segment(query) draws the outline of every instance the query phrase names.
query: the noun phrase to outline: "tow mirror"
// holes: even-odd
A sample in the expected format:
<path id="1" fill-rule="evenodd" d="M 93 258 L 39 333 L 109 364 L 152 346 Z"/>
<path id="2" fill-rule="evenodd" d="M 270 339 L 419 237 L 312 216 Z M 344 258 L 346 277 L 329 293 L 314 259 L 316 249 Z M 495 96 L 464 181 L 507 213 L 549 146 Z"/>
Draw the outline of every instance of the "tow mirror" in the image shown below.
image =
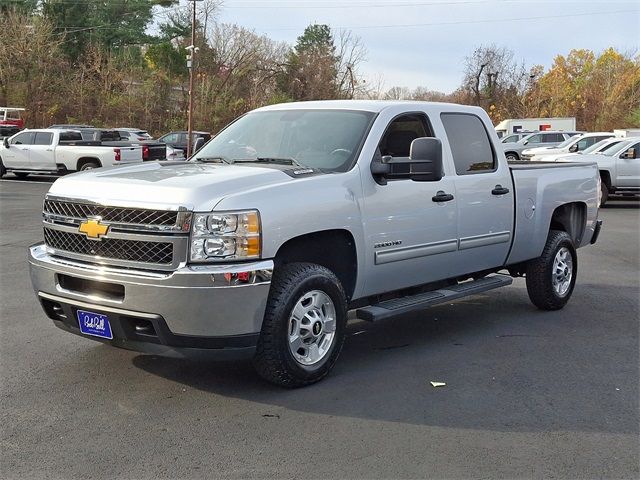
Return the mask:
<path id="1" fill-rule="evenodd" d="M 9 148 L 10 148 L 9 140 L 8 137 L 5 137 L 3 141 L 4 147 L 8 149 Z"/>
<path id="2" fill-rule="evenodd" d="M 443 176 L 442 144 L 439 139 L 431 137 L 422 137 L 414 140 L 411 144 L 409 157 L 396 157 L 376 155 L 371 164 L 371 172 L 378 183 L 386 186 L 387 180 L 406 179 L 410 179 L 414 181 L 439 181 Z"/>
<path id="3" fill-rule="evenodd" d="M 578 143 L 574 143 L 569 149 L 569 152 L 574 153 L 578 151 Z"/>

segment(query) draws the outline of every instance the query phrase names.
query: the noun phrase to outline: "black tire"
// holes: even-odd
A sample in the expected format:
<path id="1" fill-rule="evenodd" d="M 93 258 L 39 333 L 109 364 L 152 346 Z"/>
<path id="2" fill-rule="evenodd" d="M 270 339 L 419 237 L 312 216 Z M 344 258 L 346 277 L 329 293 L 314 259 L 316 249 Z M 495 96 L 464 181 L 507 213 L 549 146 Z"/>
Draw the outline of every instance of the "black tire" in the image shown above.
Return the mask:
<path id="1" fill-rule="evenodd" d="M 513 152 L 509 152 L 505 154 L 507 161 L 519 161 L 520 159 L 517 153 Z"/>
<path id="2" fill-rule="evenodd" d="M 254 367 L 260 376 L 271 383 L 288 388 L 302 387 L 317 382 L 326 376 L 333 367 L 341 351 L 344 342 L 347 316 L 347 305 L 345 293 L 340 282 L 332 272 L 324 267 L 309 263 L 292 263 L 276 268 L 272 282 L 261 332 L 253 362 Z M 332 343 L 324 356 L 317 364 L 312 366 L 304 365 L 295 358 L 289 347 L 290 317 L 294 307 L 305 294 L 316 290 L 321 291 L 331 299 L 335 308 L 335 334 Z"/>
<path id="3" fill-rule="evenodd" d="M 601 181 L 601 198 L 600 207 L 604 205 L 607 202 L 609 194 L 609 189 L 607 185 L 604 181 Z"/>
<path id="4" fill-rule="evenodd" d="M 542 255 L 538 258 L 528 261 L 526 267 L 526 284 L 529 297 L 532 303 L 541 310 L 558 310 L 564 307 L 570 298 L 574 289 L 577 276 L 578 267 L 576 251 L 570 236 L 565 231 L 550 230 Z M 571 275 L 567 291 L 558 293 L 554 287 L 554 260 L 562 248 L 568 250 L 571 258 L 571 265 L 570 269 Z"/>
<path id="5" fill-rule="evenodd" d="M 1 158 L 0 159 L 0 178 L 1 178 L 7 173 Z"/>
<path id="6" fill-rule="evenodd" d="M 13 172 L 14 175 L 19 179 L 26 179 L 29 174 L 30 173 L 24 172 Z"/>
<path id="7" fill-rule="evenodd" d="M 79 171 L 84 171 L 92 169 L 100 168 L 100 164 L 96 161 L 90 160 L 92 161 L 86 161 L 82 163 L 79 167 Z"/>

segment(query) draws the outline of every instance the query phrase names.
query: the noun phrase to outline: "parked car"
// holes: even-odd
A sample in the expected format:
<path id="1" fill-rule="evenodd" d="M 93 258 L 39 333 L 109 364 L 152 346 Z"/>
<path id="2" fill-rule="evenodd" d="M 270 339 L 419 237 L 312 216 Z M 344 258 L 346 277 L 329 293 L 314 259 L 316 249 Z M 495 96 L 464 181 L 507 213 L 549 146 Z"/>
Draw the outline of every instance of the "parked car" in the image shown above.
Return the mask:
<path id="1" fill-rule="evenodd" d="M 505 155 L 508 161 L 516 161 L 521 160 L 522 151 L 537 147 L 552 147 L 558 145 L 568 139 L 580 133 L 581 132 L 561 132 L 551 131 L 549 132 L 540 132 L 529 134 L 522 139 L 515 143 L 503 144 Z"/>
<path id="2" fill-rule="evenodd" d="M 595 162 L 598 166 L 601 182 L 601 205 L 605 204 L 610 194 L 640 194 L 640 137 L 623 139 L 618 138 L 603 151 L 596 153 L 561 158 L 558 162 Z"/>
<path id="3" fill-rule="evenodd" d="M 556 157 L 554 161 L 559 162 L 570 160 L 587 161 L 591 157 L 586 157 L 586 155 L 605 152 L 615 147 L 626 139 L 618 137 L 612 137 L 600 141 L 587 148 L 585 150 L 573 153 L 569 153 L 563 156 Z"/>
<path id="4" fill-rule="evenodd" d="M 574 136 L 566 140 L 562 143 L 554 147 L 539 147 L 524 150 L 521 155 L 522 159 L 528 161 L 539 161 L 552 162 L 557 158 L 565 155 L 569 153 L 574 153 L 582 151 L 600 141 L 615 136 L 610 132 L 594 132 Z"/>
<path id="5" fill-rule="evenodd" d="M 145 130 L 136 129 L 132 128 L 116 128 L 116 130 L 122 139 L 134 142 L 137 141 L 142 141 L 153 140 L 153 137 Z"/>
<path id="6" fill-rule="evenodd" d="M 103 147 L 99 142 L 83 141 L 80 131 L 71 131 L 59 129 L 34 129 L 23 131 L 9 138 L 5 138 L 0 148 L 0 177 L 7 172 L 12 172 L 21 179 L 32 173 L 44 173 L 53 174 L 87 170 L 107 166 L 115 166 L 142 161 L 141 146 Z"/>
<path id="7" fill-rule="evenodd" d="M 187 141 L 188 131 L 174 131 L 176 132 L 171 132 L 160 137 L 158 140 L 167 144 L 176 149 L 183 150 L 181 151 L 186 152 L 187 148 Z M 199 138 L 203 138 L 204 142 L 208 142 L 211 138 L 211 134 L 209 132 L 195 131 L 192 134 L 192 143 L 194 146 Z"/>
<path id="8" fill-rule="evenodd" d="M 138 140 L 132 141 L 127 137 L 121 136 L 119 130 L 110 129 L 88 128 L 77 128 L 81 133 L 83 140 L 90 141 L 95 141 L 106 146 L 120 146 L 124 147 L 140 145 L 141 149 L 142 160 L 146 161 L 161 160 L 166 160 L 166 145 L 162 142 L 151 140 Z"/>
<path id="9" fill-rule="evenodd" d="M 24 128 L 24 121 L 21 114 L 26 110 L 22 108 L 0 107 L 0 137 L 6 137 L 14 135 Z"/>
<path id="10" fill-rule="evenodd" d="M 501 143 L 514 143 L 533 133 L 538 133 L 535 131 L 522 131 L 520 132 L 511 134 L 501 137 Z"/>
<path id="11" fill-rule="evenodd" d="M 338 358 L 346 335 L 347 310 L 362 320 L 373 321 L 418 311 L 439 303 L 512 284 L 512 277 L 525 276 L 529 298 L 540 310 L 559 310 L 568 302 L 576 283 L 577 249 L 595 242 L 602 225 L 598 218 L 598 172 L 595 164 L 530 164 L 508 165 L 488 115 L 479 107 L 421 102 L 322 101 L 271 105 L 244 115 L 217 135 L 187 162 L 167 164 L 155 162 L 123 169 L 94 171 L 62 178 L 52 185 L 44 200 L 44 243 L 30 247 L 29 261 L 34 290 L 46 314 L 63 330 L 118 347 L 167 355 L 205 354 L 222 358 L 249 356 L 260 375 L 279 386 L 296 387 L 316 382 L 329 373 Z"/>

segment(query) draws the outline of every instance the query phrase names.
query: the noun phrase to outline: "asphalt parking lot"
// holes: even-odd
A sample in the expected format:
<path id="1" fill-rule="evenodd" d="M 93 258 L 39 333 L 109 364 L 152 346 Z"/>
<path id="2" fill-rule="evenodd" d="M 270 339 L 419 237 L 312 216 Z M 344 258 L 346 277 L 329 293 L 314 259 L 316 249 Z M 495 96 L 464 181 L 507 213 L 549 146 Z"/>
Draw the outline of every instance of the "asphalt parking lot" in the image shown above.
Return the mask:
<path id="1" fill-rule="evenodd" d="M 44 315 L 31 290 L 26 259 L 26 246 L 41 240 L 41 202 L 51 180 L 16 181 L 0 180 L 0 355 L 1 363 L 0 422 L 1 478 L 461 478 L 639 478 L 639 379 L 640 201 L 614 199 L 600 212 L 605 226 L 597 245 L 579 250 L 579 278 L 573 298 L 564 311 L 540 312 L 529 303 L 523 279 L 516 280 L 513 286 L 433 308 L 419 315 L 373 324 L 351 323 L 345 349 L 332 375 L 319 384 L 299 390 L 282 390 L 261 381 L 247 364 L 222 364 L 165 359 L 116 349 L 59 331 Z M 447 382 L 445 387 L 433 388 L 429 381 Z"/>

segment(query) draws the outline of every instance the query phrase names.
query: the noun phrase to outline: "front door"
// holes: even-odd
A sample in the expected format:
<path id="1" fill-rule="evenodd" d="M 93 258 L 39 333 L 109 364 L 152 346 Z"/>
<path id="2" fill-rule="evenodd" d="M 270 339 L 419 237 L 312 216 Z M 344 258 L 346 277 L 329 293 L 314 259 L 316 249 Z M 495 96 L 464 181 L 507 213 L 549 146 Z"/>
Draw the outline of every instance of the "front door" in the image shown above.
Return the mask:
<path id="1" fill-rule="evenodd" d="M 456 172 L 455 182 L 459 247 L 458 263 L 468 274 L 503 265 L 506 260 L 512 240 L 513 224 L 514 193 L 510 171 L 505 161 L 498 162 L 497 151 L 482 120 L 476 115 L 464 113 L 442 113 L 441 118 L 447 135 Z"/>
<path id="2" fill-rule="evenodd" d="M 30 167 L 29 162 L 30 150 L 35 134 L 32 132 L 22 132 L 12 138 L 9 142 L 9 148 L 3 150 L 2 159 L 5 166 L 9 168 L 20 168 L 29 169 Z"/>
<path id="3" fill-rule="evenodd" d="M 454 179 L 450 172 L 437 182 L 419 182 L 408 179 L 391 180 L 385 185 L 369 182 L 371 173 L 363 171 L 365 187 L 363 221 L 365 238 L 366 274 L 365 294 L 369 295 L 403 288 L 442 279 L 443 272 L 448 272 L 457 255 L 457 215 Z M 400 115 L 391 121 L 381 139 L 376 155 L 396 157 L 408 157 L 411 143 L 416 138 L 434 136 L 427 117 L 423 112 Z M 434 201 L 440 192 L 453 196 L 450 201 Z"/>
<path id="4" fill-rule="evenodd" d="M 631 146 L 619 155 L 619 158 L 616 160 L 617 164 L 617 177 L 615 185 L 617 187 L 628 189 L 640 189 L 640 142 Z"/>

